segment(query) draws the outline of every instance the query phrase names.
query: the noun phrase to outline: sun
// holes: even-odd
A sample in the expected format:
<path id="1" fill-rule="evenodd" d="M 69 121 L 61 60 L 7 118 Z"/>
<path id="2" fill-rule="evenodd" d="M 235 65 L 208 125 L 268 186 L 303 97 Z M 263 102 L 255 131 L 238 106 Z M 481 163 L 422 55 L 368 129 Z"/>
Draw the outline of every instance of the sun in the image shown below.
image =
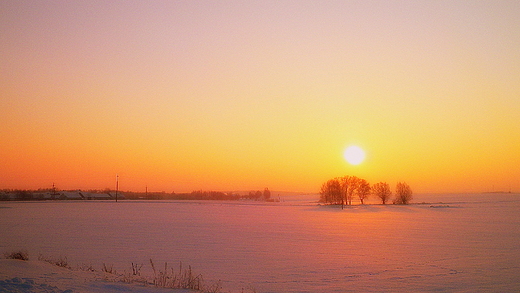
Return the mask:
<path id="1" fill-rule="evenodd" d="M 358 165 L 364 161 L 365 157 L 365 153 L 360 147 L 353 145 L 354 146 L 350 146 L 345 150 L 344 155 L 345 160 L 349 163 L 353 165 Z"/>

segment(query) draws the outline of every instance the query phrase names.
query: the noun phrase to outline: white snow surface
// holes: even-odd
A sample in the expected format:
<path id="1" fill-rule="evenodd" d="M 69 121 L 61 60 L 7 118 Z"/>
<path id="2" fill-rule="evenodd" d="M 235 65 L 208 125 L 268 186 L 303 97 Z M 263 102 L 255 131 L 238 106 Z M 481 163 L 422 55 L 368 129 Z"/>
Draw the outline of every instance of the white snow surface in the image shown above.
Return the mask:
<path id="1" fill-rule="evenodd" d="M 277 203 L 218 201 L 91 201 L 0 202 L 0 253 L 23 249 L 29 252 L 30 261 L 0 260 L 0 292 L 166 292 L 150 286 L 112 282 L 100 272 L 102 264 L 113 265 L 120 275 L 131 271 L 131 263 L 143 264 L 142 275 L 153 275 L 149 259 L 162 269 L 166 261 L 169 267 L 191 266 L 195 273 L 200 273 L 208 285 L 220 280 L 225 292 L 291 292 L 520 292 L 520 194 L 452 194 L 448 195 L 415 195 L 414 204 L 405 206 L 371 204 L 345 207 L 319 205 L 308 197 Z M 49 258 L 67 257 L 71 270 L 36 261 L 39 254 Z M 97 269 L 96 273 L 77 270 L 82 266 L 91 266 Z"/>
<path id="2" fill-rule="evenodd" d="M 8 259 L 0 259 L 0 292 L 41 293 L 61 293 L 84 292 L 114 293 L 119 292 L 164 293 L 166 292 L 186 293 L 195 291 L 177 289 L 175 290 L 169 290 L 162 288 L 157 288 L 152 285 L 136 284 L 129 284 L 118 281 L 115 276 L 107 273 L 73 270 L 56 266 L 44 261 L 35 261 L 31 260 L 27 261 Z"/>

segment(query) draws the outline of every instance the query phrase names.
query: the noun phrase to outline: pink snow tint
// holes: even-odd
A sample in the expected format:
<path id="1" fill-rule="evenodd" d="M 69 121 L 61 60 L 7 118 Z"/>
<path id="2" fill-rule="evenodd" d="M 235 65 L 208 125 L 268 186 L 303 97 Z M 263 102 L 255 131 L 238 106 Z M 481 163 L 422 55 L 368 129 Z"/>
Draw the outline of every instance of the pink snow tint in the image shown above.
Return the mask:
<path id="1" fill-rule="evenodd" d="M 93 292 L 106 293 L 129 292 L 152 293 L 173 292 L 170 290 L 134 284 L 132 285 L 119 282 L 111 282 L 109 274 L 72 270 L 55 266 L 42 261 L 26 261 L 7 259 L 0 259 L 0 292 L 39 293 L 74 293 Z M 178 289 L 172 291 L 176 293 L 185 293 L 194 291 Z"/>
<path id="2" fill-rule="evenodd" d="M 308 200 L 292 200 L 279 203 L 188 201 L 138 201 L 102 202 L 68 201 L 62 202 L 0 203 L 0 252 L 23 249 L 29 251 L 31 259 L 36 259 L 39 253 L 52 257 L 66 256 L 72 265 L 90 264 L 100 270 L 102 263 L 111 264 L 120 272 L 131 271 L 131 262 L 143 264 L 142 274 L 152 274 L 149 259 L 160 265 L 178 266 L 179 262 L 189 265 L 209 283 L 220 280 L 225 292 L 241 292 L 241 288 L 253 288 L 258 292 L 344 292 L 348 291 L 371 292 L 432 292 L 519 291 L 520 260 L 520 196 L 515 194 L 460 194 L 456 195 L 415 195 L 415 204 L 407 206 L 380 205 L 350 206 L 343 210 L 333 206 L 324 206 Z M 23 272 L 2 274 L 2 279 L 25 278 Z M 64 291 L 70 288 L 65 285 L 57 286 Z M 1 267 L 8 266 L 2 261 Z"/>

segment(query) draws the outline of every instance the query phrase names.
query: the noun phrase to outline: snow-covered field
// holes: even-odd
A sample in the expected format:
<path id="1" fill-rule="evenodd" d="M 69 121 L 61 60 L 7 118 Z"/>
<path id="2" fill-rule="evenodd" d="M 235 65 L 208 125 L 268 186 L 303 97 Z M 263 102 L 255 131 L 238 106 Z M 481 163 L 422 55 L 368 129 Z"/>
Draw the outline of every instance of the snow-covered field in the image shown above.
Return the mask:
<path id="1" fill-rule="evenodd" d="M 281 203 L 191 201 L 82 201 L 0 202 L 0 253 L 23 249 L 27 250 L 32 261 L 41 254 L 49 258 L 65 257 L 73 268 L 86 265 L 101 270 L 103 263 L 122 273 L 131 271 L 131 263 L 143 264 L 142 275 L 152 275 L 149 258 L 158 266 L 189 265 L 209 283 L 221 280 L 223 292 L 298 292 L 474 292 L 507 292 L 520 291 L 520 194 L 461 194 L 457 195 L 415 195 L 414 204 L 408 206 L 380 205 L 351 206 L 343 210 L 337 207 L 316 205 L 314 197 L 289 198 Z M 70 289 L 76 292 L 121 292 L 124 284 L 93 283 L 83 272 L 64 270 L 44 263 L 1 260 L 0 268 L 0 292 L 14 282 L 37 282 L 32 287 L 34 292 L 60 292 Z M 132 287 L 135 292 L 152 292 L 150 287 Z M 42 291 L 47 285 L 57 289 Z"/>

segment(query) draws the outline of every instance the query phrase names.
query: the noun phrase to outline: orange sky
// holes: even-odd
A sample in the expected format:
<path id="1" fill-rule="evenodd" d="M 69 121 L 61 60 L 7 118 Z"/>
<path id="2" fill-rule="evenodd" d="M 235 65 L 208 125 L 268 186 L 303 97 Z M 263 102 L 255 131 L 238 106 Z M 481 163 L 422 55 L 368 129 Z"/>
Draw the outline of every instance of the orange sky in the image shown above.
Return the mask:
<path id="1" fill-rule="evenodd" d="M 1 1 L 0 6 L 0 188 L 50 188 L 54 182 L 61 189 L 115 188 L 115 175 L 119 173 L 121 190 L 144 191 L 146 185 L 152 191 L 231 190 L 262 189 L 317 192 L 323 181 L 337 176 L 354 175 L 368 179 L 371 183 L 407 181 L 415 192 L 474 192 L 500 190 L 520 191 L 520 3 L 515 1 L 331 1 L 258 1 L 254 3 L 239 1 L 155 1 L 151 3 L 92 1 Z M 354 143 L 366 150 L 366 162 L 352 167 L 343 158 L 343 150 Z"/>

